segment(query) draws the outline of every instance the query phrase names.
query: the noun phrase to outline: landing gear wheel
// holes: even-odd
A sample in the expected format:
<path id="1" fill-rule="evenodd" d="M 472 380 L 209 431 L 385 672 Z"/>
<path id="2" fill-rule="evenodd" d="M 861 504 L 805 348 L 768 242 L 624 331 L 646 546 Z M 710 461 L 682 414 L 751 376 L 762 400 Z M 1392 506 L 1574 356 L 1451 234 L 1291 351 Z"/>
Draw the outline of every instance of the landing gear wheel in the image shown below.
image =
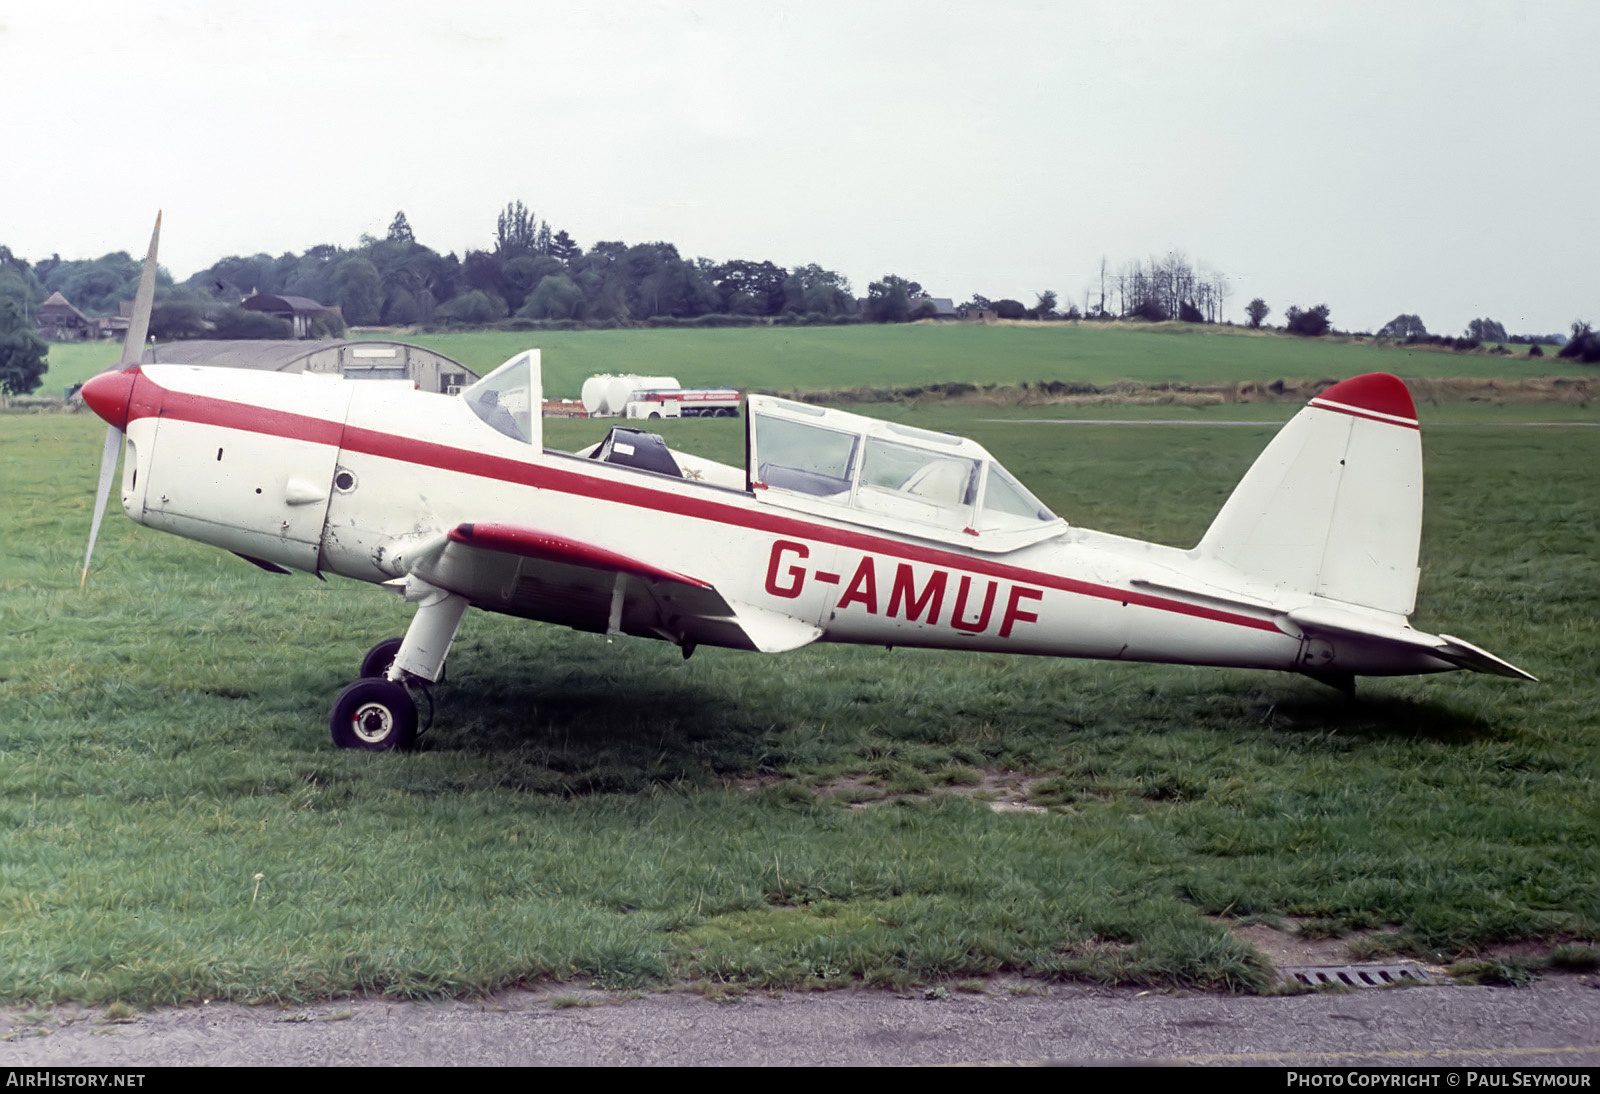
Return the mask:
<path id="1" fill-rule="evenodd" d="M 362 660 L 359 674 L 360 678 L 385 677 L 400 649 L 404 639 L 396 637 L 379 642 L 370 649 Z"/>
<path id="2" fill-rule="evenodd" d="M 403 643 L 403 639 L 398 637 L 385 640 L 374 645 L 367 653 L 362 660 L 359 674 L 361 678 L 386 678 L 389 670 Z M 446 681 L 445 666 L 441 664 L 438 684 Z"/>
<path id="3" fill-rule="evenodd" d="M 333 742 L 340 748 L 374 751 L 407 750 L 413 746 L 417 738 L 418 716 L 416 704 L 405 687 L 380 678 L 370 678 L 356 681 L 344 689 L 334 703 L 330 717 L 330 726 Z"/>

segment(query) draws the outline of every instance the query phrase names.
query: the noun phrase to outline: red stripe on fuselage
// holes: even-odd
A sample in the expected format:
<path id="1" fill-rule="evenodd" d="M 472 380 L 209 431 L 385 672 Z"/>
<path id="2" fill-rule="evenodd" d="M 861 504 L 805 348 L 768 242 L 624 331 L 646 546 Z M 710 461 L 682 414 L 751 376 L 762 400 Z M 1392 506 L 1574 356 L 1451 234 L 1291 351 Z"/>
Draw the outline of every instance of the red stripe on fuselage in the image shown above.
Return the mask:
<path id="1" fill-rule="evenodd" d="M 1363 419 L 1420 431 L 1420 424 L 1415 420 L 1401 419 L 1376 413 L 1370 413 L 1354 407 L 1334 404 L 1319 398 L 1313 398 L 1308 405 L 1321 409 Z"/>
<path id="2" fill-rule="evenodd" d="M 785 536 L 798 536 L 842 547 L 896 557 L 1100 599 L 1276 633 L 1285 633 L 1272 621 L 1142 593 L 1105 586 L 965 554 L 888 539 L 882 536 L 807 522 L 795 517 L 568 471 L 545 463 L 536 464 L 341 424 L 314 417 L 165 389 L 161 415 L 183 420 L 339 447 L 353 452 L 628 506 Z"/>
<path id="3" fill-rule="evenodd" d="M 213 397 L 162 388 L 159 416 L 169 418 L 339 447 L 344 429 L 342 423 L 309 416 L 232 402 Z M 136 414 L 131 417 L 149 416 Z"/>

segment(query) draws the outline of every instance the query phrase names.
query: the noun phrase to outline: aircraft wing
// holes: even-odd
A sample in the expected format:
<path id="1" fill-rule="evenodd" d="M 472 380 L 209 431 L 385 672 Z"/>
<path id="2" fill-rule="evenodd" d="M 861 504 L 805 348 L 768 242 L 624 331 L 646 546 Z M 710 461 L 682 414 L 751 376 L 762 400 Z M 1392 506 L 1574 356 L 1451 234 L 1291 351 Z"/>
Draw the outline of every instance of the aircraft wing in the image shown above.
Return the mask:
<path id="1" fill-rule="evenodd" d="M 664 638 L 688 649 L 700 644 L 776 653 L 804 646 L 819 637 L 822 629 L 804 620 L 728 599 L 709 582 L 602 546 L 515 524 L 466 522 L 410 552 L 404 563 L 407 572 L 435 586 L 466 597 L 478 607 L 591 631 Z"/>

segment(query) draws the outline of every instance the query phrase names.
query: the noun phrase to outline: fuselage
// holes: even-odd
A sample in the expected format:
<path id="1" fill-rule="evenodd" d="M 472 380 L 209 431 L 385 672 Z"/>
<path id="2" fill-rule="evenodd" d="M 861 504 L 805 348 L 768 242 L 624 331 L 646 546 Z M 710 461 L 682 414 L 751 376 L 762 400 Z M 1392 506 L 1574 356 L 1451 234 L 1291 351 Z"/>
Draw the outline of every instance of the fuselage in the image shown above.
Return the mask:
<path id="1" fill-rule="evenodd" d="M 185 366 L 145 366 L 103 386 L 90 404 L 129 437 L 121 500 L 130 519 L 263 562 L 371 582 L 401 579 L 415 550 L 467 522 L 508 522 L 636 558 L 713 585 L 727 599 L 815 624 L 825 641 L 1280 669 L 1300 666 L 1310 640 L 1283 616 L 1287 606 L 1196 553 L 1068 527 L 1044 540 L 996 553 L 786 508 L 757 491 L 662 475 L 535 447 L 492 429 L 458 398 L 416 391 L 406 384 Z M 519 592 L 515 565 L 454 589 L 479 608 L 576 625 Z M 1390 650 L 1364 668 L 1354 646 L 1342 662 L 1356 672 L 1419 672 L 1451 667 L 1422 656 L 1400 665 Z"/>

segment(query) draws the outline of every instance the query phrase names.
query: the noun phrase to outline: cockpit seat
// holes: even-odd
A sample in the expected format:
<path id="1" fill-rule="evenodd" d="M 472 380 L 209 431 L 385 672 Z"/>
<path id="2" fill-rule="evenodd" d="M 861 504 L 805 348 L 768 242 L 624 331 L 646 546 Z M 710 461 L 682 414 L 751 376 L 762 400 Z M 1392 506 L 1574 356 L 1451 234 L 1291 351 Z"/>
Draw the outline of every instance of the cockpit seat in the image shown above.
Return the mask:
<path id="1" fill-rule="evenodd" d="M 951 460 L 934 460 L 921 466 L 907 478 L 900 488 L 903 492 L 926 499 L 934 504 L 947 507 L 964 505 L 971 474 L 971 465 L 969 461 Z"/>

